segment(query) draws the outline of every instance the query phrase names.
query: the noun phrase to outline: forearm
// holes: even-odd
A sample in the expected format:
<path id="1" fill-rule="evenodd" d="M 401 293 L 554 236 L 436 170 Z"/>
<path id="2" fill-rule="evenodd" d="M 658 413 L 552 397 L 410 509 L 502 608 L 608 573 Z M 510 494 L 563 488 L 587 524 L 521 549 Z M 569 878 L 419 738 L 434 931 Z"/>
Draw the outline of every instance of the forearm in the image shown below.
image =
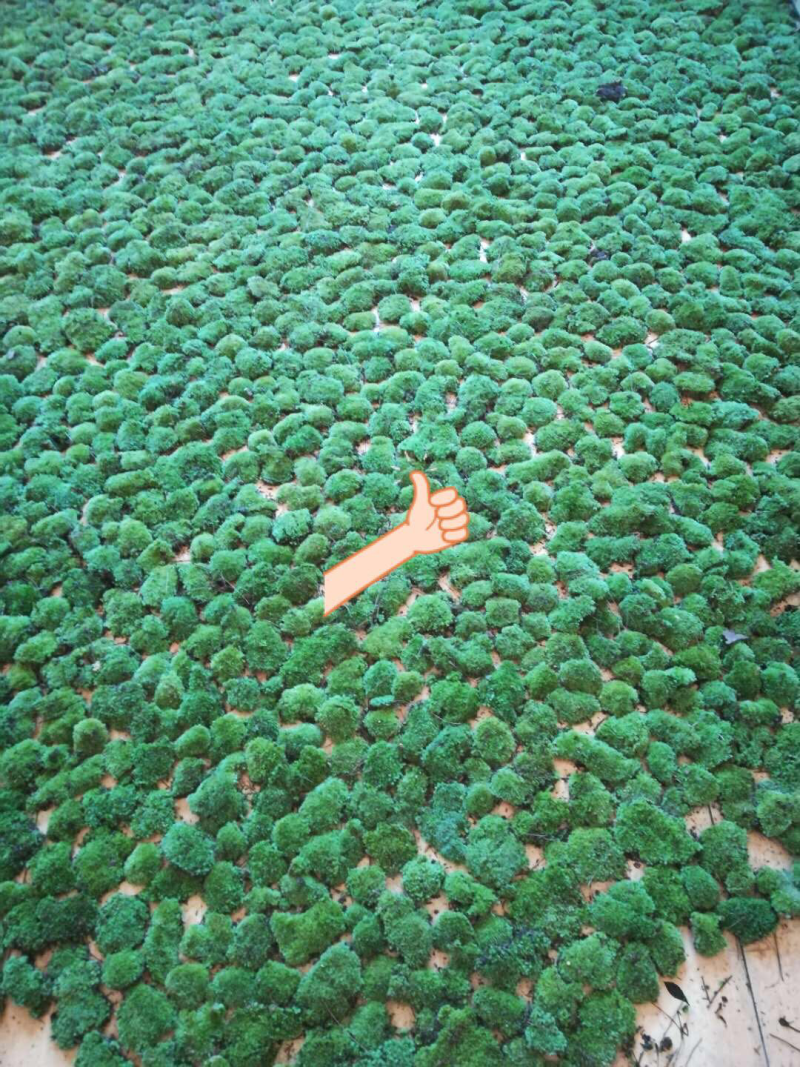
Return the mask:
<path id="1" fill-rule="evenodd" d="M 333 567 L 324 574 L 324 615 L 328 615 L 339 606 L 350 599 L 412 557 L 415 553 L 410 543 L 408 523 L 401 524 L 342 562 Z"/>

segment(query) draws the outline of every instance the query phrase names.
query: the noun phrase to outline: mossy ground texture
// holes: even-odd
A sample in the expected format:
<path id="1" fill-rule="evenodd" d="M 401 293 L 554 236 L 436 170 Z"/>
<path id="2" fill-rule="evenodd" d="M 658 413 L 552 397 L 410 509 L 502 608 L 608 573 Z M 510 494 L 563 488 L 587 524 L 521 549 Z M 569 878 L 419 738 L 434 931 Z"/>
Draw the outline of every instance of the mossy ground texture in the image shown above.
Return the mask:
<path id="1" fill-rule="evenodd" d="M 725 946 L 724 929 L 753 942 L 800 909 L 800 867 L 752 869 L 746 835 L 755 829 L 800 854 L 800 724 L 797 713 L 800 354 L 800 52 L 796 17 L 784 1 L 590 4 L 538 1 L 110 3 L 5 3 L 0 41 L 0 660 L 0 925 L 3 995 L 39 1017 L 55 1003 L 51 1036 L 84 1067 L 262 1067 L 295 1051 L 298 1067 L 539 1067 L 546 1062 L 603 1067 L 632 1041 L 637 1010 L 683 962 L 682 925 L 705 955 Z M 391 527 L 410 504 L 412 468 L 463 493 L 472 515 L 468 543 L 418 558 L 323 620 L 321 574 Z M 691 833 L 685 817 L 712 804 L 716 823 Z"/>

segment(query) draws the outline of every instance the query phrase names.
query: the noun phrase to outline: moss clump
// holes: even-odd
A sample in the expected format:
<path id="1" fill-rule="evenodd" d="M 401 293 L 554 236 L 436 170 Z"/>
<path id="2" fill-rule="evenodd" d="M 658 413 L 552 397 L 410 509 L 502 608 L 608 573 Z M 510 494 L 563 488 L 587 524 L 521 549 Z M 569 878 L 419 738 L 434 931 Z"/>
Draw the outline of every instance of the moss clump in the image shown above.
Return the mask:
<path id="1" fill-rule="evenodd" d="M 190 874 L 199 875 L 209 874 L 214 864 L 214 851 L 213 842 L 196 826 L 183 823 L 174 823 L 163 838 L 162 847 L 165 858 L 177 868 Z"/>
<path id="2" fill-rule="evenodd" d="M 619 807 L 615 824 L 615 837 L 619 845 L 627 852 L 637 855 L 646 863 L 683 864 L 697 851 L 698 846 L 688 833 L 681 821 L 667 814 L 645 799 L 628 801 Z"/>
<path id="3" fill-rule="evenodd" d="M 149 984 L 139 983 L 125 995 L 117 1014 L 121 1042 L 126 1046 L 142 1053 L 153 1047 L 172 1026 L 174 1022 L 174 1010 L 166 996 Z"/>
<path id="4" fill-rule="evenodd" d="M 727 943 L 720 930 L 720 919 L 716 914 L 705 912 L 692 912 L 691 917 L 691 927 L 695 948 L 700 955 L 709 956 L 715 955 L 726 947 Z"/>
<path id="5" fill-rule="evenodd" d="M 345 932 L 346 924 L 343 910 L 339 904 L 331 899 L 317 901 L 307 911 L 296 915 L 278 912 L 272 916 L 271 927 L 281 953 L 287 964 L 296 965 L 305 963 L 312 958 L 319 955 Z"/>
<path id="6" fill-rule="evenodd" d="M 709 911 L 714 909 L 719 900 L 720 893 L 717 881 L 701 866 L 693 864 L 684 868 L 680 875 L 690 906 L 697 911 Z"/>
<path id="7" fill-rule="evenodd" d="M 2 972 L 2 990 L 14 1003 L 26 1008 L 35 1017 L 40 1017 L 48 1008 L 52 1000 L 52 983 L 45 974 L 23 956 L 12 956 L 5 962 Z"/>
<path id="8" fill-rule="evenodd" d="M 567 981 L 584 982 L 598 990 L 609 989 L 615 982 L 620 944 L 602 933 L 594 933 L 581 940 L 574 942 L 563 951 L 559 959 L 559 969 Z"/>
<path id="9" fill-rule="evenodd" d="M 777 927 L 778 918 L 769 901 L 754 897 L 737 897 L 733 896 L 719 903 L 717 911 L 721 919 L 721 928 L 730 930 L 745 944 L 764 938 Z"/>

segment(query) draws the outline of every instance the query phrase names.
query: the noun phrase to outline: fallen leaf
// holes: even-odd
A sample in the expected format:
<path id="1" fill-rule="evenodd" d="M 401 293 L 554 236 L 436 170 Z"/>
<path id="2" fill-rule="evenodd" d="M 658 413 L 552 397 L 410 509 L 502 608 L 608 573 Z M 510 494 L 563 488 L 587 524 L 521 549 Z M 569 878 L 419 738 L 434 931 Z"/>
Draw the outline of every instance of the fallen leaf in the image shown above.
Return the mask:
<path id="1" fill-rule="evenodd" d="M 666 980 L 664 983 L 668 992 L 676 999 L 681 1000 L 687 1004 L 689 1003 L 681 988 L 676 983 Z"/>

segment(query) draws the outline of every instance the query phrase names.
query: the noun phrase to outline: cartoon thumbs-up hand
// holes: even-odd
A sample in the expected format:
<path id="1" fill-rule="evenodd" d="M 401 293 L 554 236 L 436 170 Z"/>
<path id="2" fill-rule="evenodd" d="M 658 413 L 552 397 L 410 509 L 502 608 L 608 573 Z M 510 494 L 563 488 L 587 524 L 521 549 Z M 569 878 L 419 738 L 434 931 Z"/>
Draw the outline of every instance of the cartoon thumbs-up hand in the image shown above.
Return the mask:
<path id="1" fill-rule="evenodd" d="M 389 532 L 326 572 L 324 576 L 324 612 L 326 616 L 336 608 L 417 554 L 429 554 L 444 550 L 467 539 L 469 519 L 465 503 L 454 488 L 448 487 L 432 493 L 426 475 L 421 471 L 415 470 L 410 473 L 414 496 L 405 520 Z"/>
<path id="2" fill-rule="evenodd" d="M 466 539 L 469 520 L 465 502 L 451 486 L 431 493 L 428 479 L 422 471 L 411 471 L 410 476 L 414 489 L 414 496 L 406 521 L 410 534 L 410 540 L 415 552 L 428 554 L 440 551 Z"/>

